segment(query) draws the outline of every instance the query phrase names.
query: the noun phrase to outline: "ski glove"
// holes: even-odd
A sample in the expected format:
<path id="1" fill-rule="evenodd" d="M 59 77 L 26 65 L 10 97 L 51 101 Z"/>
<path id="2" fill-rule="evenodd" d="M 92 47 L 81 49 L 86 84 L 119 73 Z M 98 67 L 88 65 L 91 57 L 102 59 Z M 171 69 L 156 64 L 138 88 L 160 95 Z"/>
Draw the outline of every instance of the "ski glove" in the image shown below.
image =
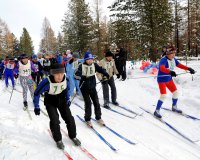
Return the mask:
<path id="1" fill-rule="evenodd" d="M 190 72 L 190 74 L 195 74 L 195 70 L 191 68 L 188 68 L 188 69 Z"/>
<path id="2" fill-rule="evenodd" d="M 116 75 L 118 80 L 120 78 L 120 74 L 119 74 Z"/>
<path id="3" fill-rule="evenodd" d="M 67 102 L 67 106 L 70 107 L 71 103 L 71 101 L 69 99 Z"/>
<path id="4" fill-rule="evenodd" d="M 108 73 L 107 72 L 103 75 L 108 79 L 110 78 L 110 77 Z"/>
<path id="5" fill-rule="evenodd" d="M 176 77 L 176 75 L 177 77 L 176 72 L 172 71 L 171 70 L 169 74 L 173 77 Z"/>
<path id="6" fill-rule="evenodd" d="M 40 108 L 36 108 L 34 109 L 35 115 L 40 115 Z"/>
<path id="7" fill-rule="evenodd" d="M 18 74 L 16 74 L 14 76 L 16 80 L 18 78 Z"/>

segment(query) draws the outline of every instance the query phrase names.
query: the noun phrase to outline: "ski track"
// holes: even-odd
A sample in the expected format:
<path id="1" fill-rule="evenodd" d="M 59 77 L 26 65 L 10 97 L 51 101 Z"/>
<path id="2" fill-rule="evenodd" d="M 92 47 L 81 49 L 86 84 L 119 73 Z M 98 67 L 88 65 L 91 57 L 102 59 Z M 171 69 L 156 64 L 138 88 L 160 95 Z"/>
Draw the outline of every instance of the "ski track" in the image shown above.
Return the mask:
<path id="1" fill-rule="evenodd" d="M 131 145 L 118 137 L 105 128 L 92 121 L 94 128 L 113 146 L 119 150 L 115 153 L 96 136 L 86 125 L 75 116 L 78 115 L 82 118 L 84 117 L 84 111 L 72 103 L 71 110 L 76 122 L 77 128 L 77 136 L 81 141 L 83 146 L 93 155 L 99 160 L 162 160 L 200 160 L 200 141 L 194 144 L 189 142 L 150 115 L 144 112 L 139 108 L 140 106 L 152 112 L 155 110 L 155 106 L 159 97 L 159 92 L 157 83 L 155 78 L 147 78 L 145 79 L 128 79 L 125 81 L 116 80 L 117 93 L 118 97 L 118 102 L 123 106 L 138 113 L 143 113 L 143 115 L 132 119 L 119 115 L 106 109 L 102 108 L 102 117 L 107 126 L 111 128 L 128 139 L 136 143 L 136 145 Z M 28 104 L 32 120 L 30 120 L 27 112 L 22 110 L 23 106 L 22 90 L 19 84 L 14 91 L 10 104 L 8 103 L 10 98 L 11 86 L 8 91 L 4 91 L 4 82 L 0 80 L 0 159 L 5 160 L 41 160 L 45 159 L 52 160 L 60 160 L 67 159 L 63 152 L 57 149 L 55 143 L 47 131 L 49 127 L 49 119 L 41 112 L 40 116 L 35 116 L 33 110 L 33 104 L 28 92 Z M 175 82 L 179 91 L 179 98 L 178 107 L 188 114 L 200 118 L 200 98 L 199 94 L 200 82 L 200 76 L 198 76 L 200 69 L 200 62 L 192 61 L 187 63 L 197 71 L 197 75 L 193 75 L 193 80 L 191 74 L 185 74 L 175 78 Z M 161 110 L 161 114 L 163 115 L 163 119 L 192 140 L 200 140 L 200 121 L 195 121 L 173 113 Z M 75 160 L 89 160 L 90 158 L 77 147 L 73 143 L 66 135 L 61 132 L 67 153 Z M 137 77 L 152 76 L 152 75 L 144 73 L 140 69 L 138 63 L 133 71 L 133 77 Z M 135 115 L 116 106 L 110 105 L 113 109 L 133 117 Z M 168 92 L 167 98 L 163 106 L 170 109 L 171 105 L 171 93 Z M 103 104 L 102 89 L 98 92 L 100 104 Z M 84 108 L 84 102 L 77 98 L 73 99 Z M 62 129 L 67 132 L 64 121 L 60 119 Z M 40 107 L 46 114 L 46 111 L 42 101 L 40 101 Z M 97 84 L 97 92 L 100 88 L 102 84 Z M 182 70 L 177 69 L 176 73 L 182 73 Z M 94 119 L 94 110 L 92 116 Z M 131 65 L 128 62 L 127 66 Z"/>

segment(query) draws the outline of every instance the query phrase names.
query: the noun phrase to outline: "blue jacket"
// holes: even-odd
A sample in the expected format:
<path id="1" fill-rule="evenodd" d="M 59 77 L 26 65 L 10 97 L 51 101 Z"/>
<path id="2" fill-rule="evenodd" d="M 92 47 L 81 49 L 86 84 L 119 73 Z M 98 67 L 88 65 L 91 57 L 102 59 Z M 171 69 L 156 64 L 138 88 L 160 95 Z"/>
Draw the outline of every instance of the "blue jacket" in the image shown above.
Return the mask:
<path id="1" fill-rule="evenodd" d="M 50 84 L 48 78 L 46 78 L 40 82 L 40 83 L 37 87 L 34 93 L 34 97 L 33 101 L 34 105 L 35 108 L 39 108 L 39 104 L 40 94 L 44 93 L 45 92 L 44 104 L 45 106 L 52 105 L 56 105 L 54 106 L 61 105 L 64 103 L 66 104 L 70 99 L 69 91 L 70 89 L 68 78 L 65 77 L 67 76 L 63 77 L 66 78 L 67 88 L 60 93 L 61 94 L 56 95 L 52 95 L 48 94 L 48 93 L 50 89 Z M 50 76 L 49 77 L 52 83 L 55 83 L 54 78 L 52 75 Z"/>

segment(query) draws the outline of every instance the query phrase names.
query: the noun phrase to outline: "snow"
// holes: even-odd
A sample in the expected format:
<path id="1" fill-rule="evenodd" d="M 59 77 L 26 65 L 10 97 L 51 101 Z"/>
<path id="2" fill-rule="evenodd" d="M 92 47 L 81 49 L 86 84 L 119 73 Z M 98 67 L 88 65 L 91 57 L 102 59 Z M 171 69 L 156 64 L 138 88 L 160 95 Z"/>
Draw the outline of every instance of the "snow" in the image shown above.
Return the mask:
<path id="1" fill-rule="evenodd" d="M 70 108 L 75 119 L 77 127 L 77 136 L 81 141 L 83 146 L 99 160 L 149 160 L 200 160 L 200 121 L 196 121 L 189 119 L 177 114 L 161 110 L 162 115 L 164 120 L 169 123 L 186 136 L 197 142 L 193 144 L 182 137 L 162 123 L 157 120 L 150 115 L 142 111 L 139 107 L 142 107 L 153 112 L 159 96 L 157 81 L 151 74 L 143 73 L 139 68 L 141 64 L 137 63 L 132 71 L 133 74 L 132 78 L 150 76 L 150 78 L 134 79 L 128 79 L 125 81 L 116 80 L 116 84 L 118 96 L 118 102 L 122 105 L 138 113 L 143 113 L 143 116 L 138 116 L 134 119 L 127 118 L 102 108 L 102 117 L 108 126 L 126 138 L 136 143 L 136 145 L 129 144 L 106 129 L 93 122 L 95 129 L 110 143 L 119 150 L 116 152 L 112 151 L 106 144 L 101 141 L 97 135 L 75 116 L 78 115 L 83 118 L 85 112 L 72 103 Z M 23 111 L 23 104 L 22 93 L 18 92 L 22 90 L 20 85 L 17 85 L 17 91 L 14 91 L 9 105 L 10 91 L 4 91 L 4 82 L 0 81 L 0 159 L 5 160 L 58 160 L 67 159 L 61 150 L 57 150 L 55 143 L 48 132 L 49 124 L 49 119 L 41 113 L 40 116 L 35 116 L 33 110 L 33 106 L 29 93 L 28 98 L 28 102 L 32 120 L 30 120 L 26 111 Z M 200 96 L 199 92 L 200 84 L 200 61 L 191 61 L 187 64 L 198 72 L 193 77 L 189 74 L 183 74 L 174 79 L 179 91 L 179 98 L 178 107 L 188 114 L 200 118 Z M 71 142 L 71 140 L 62 133 L 66 151 L 71 155 L 73 159 L 80 160 L 86 160 L 90 158 Z M 168 92 L 168 96 L 163 106 L 170 109 L 171 107 L 171 93 Z M 113 105 L 112 108 L 125 114 L 132 116 L 134 115 Z M 84 103 L 76 97 L 74 101 L 84 107 Z M 102 95 L 102 88 L 99 92 L 100 103 L 103 104 Z M 61 120 L 61 128 L 67 131 L 63 120 Z M 45 108 L 41 100 L 40 106 L 46 113 Z M 183 73 L 184 71 L 177 69 L 176 73 Z M 97 84 L 97 92 L 102 85 Z M 126 64 L 129 70 L 130 63 Z"/>

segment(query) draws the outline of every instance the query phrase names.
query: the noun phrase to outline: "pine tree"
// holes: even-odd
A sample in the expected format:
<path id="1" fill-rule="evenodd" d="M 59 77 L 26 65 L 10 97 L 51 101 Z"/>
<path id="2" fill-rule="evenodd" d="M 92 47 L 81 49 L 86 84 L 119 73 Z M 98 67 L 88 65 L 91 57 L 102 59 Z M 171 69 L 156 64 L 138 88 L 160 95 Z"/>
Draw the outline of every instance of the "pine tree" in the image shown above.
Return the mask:
<path id="1" fill-rule="evenodd" d="M 41 34 L 42 36 L 40 44 L 40 51 L 43 52 L 53 52 L 55 53 L 57 49 L 57 45 L 56 38 L 54 34 L 54 32 L 51 27 L 49 20 L 45 17 L 43 22 L 42 29 L 42 34 Z"/>
<path id="2" fill-rule="evenodd" d="M 20 36 L 20 41 L 19 48 L 20 52 L 25 53 L 30 56 L 32 55 L 34 51 L 34 47 L 33 47 L 31 38 L 26 28 L 23 28 L 23 32 L 21 38 Z"/>
<path id="3" fill-rule="evenodd" d="M 64 40 L 63 45 L 65 48 L 65 50 L 69 49 L 75 51 L 83 52 L 89 49 L 91 44 L 93 31 L 92 29 L 93 25 L 92 19 L 89 13 L 88 5 L 86 4 L 84 0 L 72 0 L 69 2 L 68 11 L 66 14 L 65 12 L 64 23 L 62 27 L 62 30 L 64 34 Z"/>

